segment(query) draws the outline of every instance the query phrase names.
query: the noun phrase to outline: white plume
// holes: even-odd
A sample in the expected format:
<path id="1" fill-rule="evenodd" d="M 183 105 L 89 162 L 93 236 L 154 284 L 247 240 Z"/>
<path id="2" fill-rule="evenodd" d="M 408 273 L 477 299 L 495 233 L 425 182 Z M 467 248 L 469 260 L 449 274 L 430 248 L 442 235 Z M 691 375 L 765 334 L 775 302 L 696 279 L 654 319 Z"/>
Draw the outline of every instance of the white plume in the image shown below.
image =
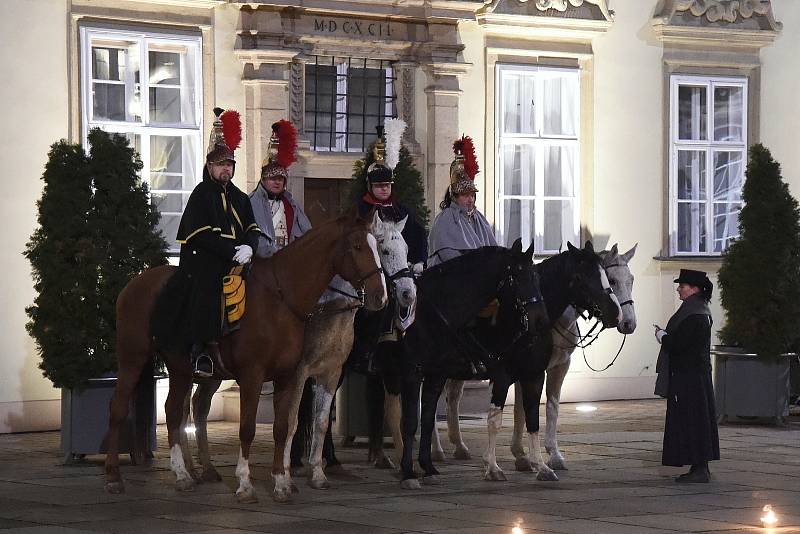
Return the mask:
<path id="1" fill-rule="evenodd" d="M 385 149 L 385 160 L 388 167 L 393 170 L 399 162 L 399 154 L 401 146 L 401 140 L 403 133 L 407 126 L 405 122 L 401 119 L 393 119 L 386 119 L 384 126 L 386 142 Z"/>

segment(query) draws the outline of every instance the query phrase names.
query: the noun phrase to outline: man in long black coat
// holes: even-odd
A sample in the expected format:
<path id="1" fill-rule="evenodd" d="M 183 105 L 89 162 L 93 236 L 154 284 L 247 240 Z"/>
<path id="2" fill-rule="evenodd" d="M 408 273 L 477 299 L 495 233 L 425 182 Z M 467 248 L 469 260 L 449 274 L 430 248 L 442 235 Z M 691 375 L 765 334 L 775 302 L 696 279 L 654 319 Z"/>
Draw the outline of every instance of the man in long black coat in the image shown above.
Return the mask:
<path id="1" fill-rule="evenodd" d="M 712 320 L 708 303 L 711 297 L 712 285 L 705 272 L 683 269 L 675 282 L 679 284 L 677 291 L 683 303 L 679 309 L 669 320 L 666 330 L 656 327 L 656 338 L 662 345 L 662 352 L 659 356 L 659 383 L 662 379 L 661 373 L 668 373 L 668 382 L 663 390 L 657 387 L 656 393 L 667 396 L 667 409 L 663 443 L 662 464 L 669 466 L 691 465 L 690 471 L 678 477 L 676 482 L 709 482 L 710 476 L 708 461 L 720 459 L 718 432 L 711 375 L 710 349 Z M 665 358 L 669 365 L 663 365 Z"/>
<path id="2" fill-rule="evenodd" d="M 260 231 L 255 221 L 249 197 L 231 182 L 235 170 L 234 147 L 229 147 L 222 133 L 221 120 L 218 115 L 203 172 L 203 181 L 194 188 L 179 224 L 177 239 L 181 245 L 179 267 L 160 295 L 151 322 L 151 331 L 158 347 L 170 350 L 183 350 L 190 346 L 196 375 L 204 377 L 213 375 L 214 362 L 219 362 L 217 343 L 221 335 L 222 321 L 222 280 L 236 264 L 248 264 L 256 248 Z M 215 113 L 223 111 L 216 108 Z"/>

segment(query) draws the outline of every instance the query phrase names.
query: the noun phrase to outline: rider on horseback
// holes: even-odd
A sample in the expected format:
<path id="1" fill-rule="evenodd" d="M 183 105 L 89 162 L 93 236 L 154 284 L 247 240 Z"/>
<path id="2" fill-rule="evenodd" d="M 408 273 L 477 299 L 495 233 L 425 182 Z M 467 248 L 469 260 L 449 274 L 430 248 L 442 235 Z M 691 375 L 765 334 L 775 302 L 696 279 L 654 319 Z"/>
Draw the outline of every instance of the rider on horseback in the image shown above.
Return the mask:
<path id="1" fill-rule="evenodd" d="M 288 180 L 288 167 L 296 161 L 296 130 L 292 123 L 282 119 L 272 125 L 272 135 L 269 142 L 268 155 L 262 165 L 260 183 L 250 195 L 250 200 L 256 221 L 262 232 L 259 237 L 256 255 L 260 257 L 269 257 L 310 230 L 312 225 L 301 207 L 286 189 Z"/>
<path id="2" fill-rule="evenodd" d="M 213 376 L 215 364 L 219 366 L 219 352 L 217 342 L 221 335 L 222 323 L 222 280 L 236 264 L 244 265 L 250 261 L 260 233 L 248 197 L 231 182 L 235 169 L 234 151 L 239 145 L 241 130 L 238 113 L 214 108 L 215 118 L 203 173 L 203 180 L 194 189 L 189 198 L 178 228 L 177 239 L 181 245 L 178 269 L 168 282 L 159 298 L 152 316 L 151 331 L 158 347 L 173 350 L 190 345 L 195 376 L 208 377 Z"/>

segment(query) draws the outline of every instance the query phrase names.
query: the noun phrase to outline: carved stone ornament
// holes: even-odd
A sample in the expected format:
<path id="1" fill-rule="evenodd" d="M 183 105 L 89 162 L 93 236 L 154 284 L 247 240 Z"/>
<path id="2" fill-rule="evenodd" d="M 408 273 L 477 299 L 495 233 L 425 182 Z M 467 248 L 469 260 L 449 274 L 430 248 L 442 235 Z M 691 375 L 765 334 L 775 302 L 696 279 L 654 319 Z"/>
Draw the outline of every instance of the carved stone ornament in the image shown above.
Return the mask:
<path id="1" fill-rule="evenodd" d="M 671 14 L 668 8 L 662 13 L 669 20 L 675 13 L 688 11 L 692 15 L 699 18 L 703 17 L 710 23 L 735 23 L 740 19 L 749 19 L 755 16 L 765 17 L 771 29 L 778 32 L 782 27 L 781 23 L 775 21 L 772 9 L 771 0 L 672 0 Z"/>
<path id="2" fill-rule="evenodd" d="M 484 0 L 485 7 L 478 12 L 479 15 L 485 13 L 501 13 L 518 15 L 537 16 L 539 12 L 543 16 L 547 16 L 550 10 L 563 13 L 583 7 L 594 6 L 599 13 L 588 16 L 586 11 L 580 14 L 574 13 L 568 18 L 575 18 L 579 20 L 595 20 L 613 22 L 613 12 L 608 9 L 608 0 Z M 534 7 L 521 10 L 511 5 L 520 5 L 528 4 Z"/>

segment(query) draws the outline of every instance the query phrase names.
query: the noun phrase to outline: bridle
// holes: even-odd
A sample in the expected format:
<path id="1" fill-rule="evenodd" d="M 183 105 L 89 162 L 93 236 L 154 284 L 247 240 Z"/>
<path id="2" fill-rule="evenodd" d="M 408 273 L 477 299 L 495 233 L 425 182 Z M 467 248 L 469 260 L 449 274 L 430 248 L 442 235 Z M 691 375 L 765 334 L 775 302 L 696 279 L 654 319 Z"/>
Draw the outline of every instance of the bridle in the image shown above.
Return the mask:
<path id="1" fill-rule="evenodd" d="M 553 329 L 566 341 L 572 345 L 571 349 L 581 348 L 586 366 L 591 370 L 595 372 L 602 372 L 608 369 L 614 364 L 621 353 L 627 338 L 627 334 L 623 334 L 623 339 L 617 352 L 609 364 L 601 369 L 596 369 L 589 364 L 584 350 L 596 341 L 601 333 L 606 329 L 601 320 L 595 314 L 599 315 L 600 310 L 598 305 L 592 302 L 592 310 L 584 309 L 582 312 L 580 307 L 574 303 L 569 304 L 578 311 L 581 318 L 588 321 L 595 317 L 595 322 L 585 336 L 581 334 L 579 326 L 576 321 L 575 327 L 577 331 L 577 342 L 572 342 L 564 333 L 560 331 L 557 321 L 553 323 Z M 603 268 L 607 273 L 610 268 L 617 267 L 626 267 L 626 265 L 617 263 L 609 265 L 603 265 Z M 631 299 L 619 303 L 620 309 L 624 306 L 628 305 L 633 306 L 635 300 Z M 609 287 L 604 289 L 605 293 L 609 294 L 613 294 L 613 289 Z M 599 326 L 602 328 L 592 337 L 593 332 Z"/>

